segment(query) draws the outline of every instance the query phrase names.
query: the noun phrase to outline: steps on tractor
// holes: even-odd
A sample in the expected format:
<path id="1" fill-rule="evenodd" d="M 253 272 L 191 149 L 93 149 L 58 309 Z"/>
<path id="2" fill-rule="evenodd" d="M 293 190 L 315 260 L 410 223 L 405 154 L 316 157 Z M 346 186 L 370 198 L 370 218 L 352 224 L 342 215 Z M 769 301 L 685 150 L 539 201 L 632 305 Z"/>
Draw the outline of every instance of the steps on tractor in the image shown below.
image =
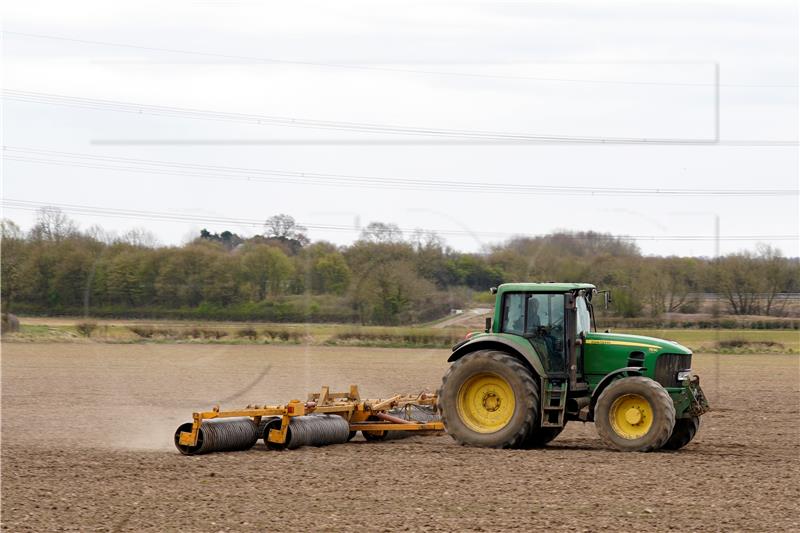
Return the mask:
<path id="1" fill-rule="evenodd" d="M 542 380 L 541 397 L 541 427 L 563 427 L 568 388 L 566 380 L 550 380 L 546 378 Z"/>

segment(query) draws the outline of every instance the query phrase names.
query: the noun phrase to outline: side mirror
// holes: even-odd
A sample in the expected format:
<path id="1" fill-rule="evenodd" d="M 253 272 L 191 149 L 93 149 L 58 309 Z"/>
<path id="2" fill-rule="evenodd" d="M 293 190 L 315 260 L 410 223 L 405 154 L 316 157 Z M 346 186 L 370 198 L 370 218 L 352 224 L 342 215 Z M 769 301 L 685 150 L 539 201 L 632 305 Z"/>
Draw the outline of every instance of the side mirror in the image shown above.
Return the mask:
<path id="1" fill-rule="evenodd" d="M 612 303 L 612 298 L 611 293 L 610 291 L 606 291 L 602 294 L 604 294 L 604 305 L 605 309 L 609 309 L 609 304 Z"/>
<path id="2" fill-rule="evenodd" d="M 489 333 L 491 331 L 492 319 L 491 317 L 486 317 L 485 322 L 485 333 Z"/>

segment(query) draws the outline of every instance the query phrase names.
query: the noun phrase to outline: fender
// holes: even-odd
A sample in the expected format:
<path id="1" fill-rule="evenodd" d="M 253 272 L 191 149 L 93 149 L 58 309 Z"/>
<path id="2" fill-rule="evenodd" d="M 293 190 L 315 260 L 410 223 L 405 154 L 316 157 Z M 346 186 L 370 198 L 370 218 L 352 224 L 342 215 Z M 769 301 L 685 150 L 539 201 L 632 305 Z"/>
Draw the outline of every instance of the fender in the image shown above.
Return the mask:
<path id="1" fill-rule="evenodd" d="M 546 376 L 540 357 L 532 345 L 525 338 L 519 337 L 525 342 L 515 342 L 501 335 L 489 334 L 487 335 L 481 335 L 473 339 L 455 345 L 453 352 L 448 359 L 448 362 L 453 362 L 468 354 L 478 350 L 493 349 L 506 352 L 518 358 L 535 373 L 540 377 Z"/>
<path id="2" fill-rule="evenodd" d="M 589 408 L 589 420 L 593 420 L 594 410 L 596 402 L 603 390 L 615 380 L 621 377 L 625 377 L 633 375 L 642 376 L 646 368 L 644 367 L 625 367 L 613 371 L 604 376 L 593 391 Z"/>

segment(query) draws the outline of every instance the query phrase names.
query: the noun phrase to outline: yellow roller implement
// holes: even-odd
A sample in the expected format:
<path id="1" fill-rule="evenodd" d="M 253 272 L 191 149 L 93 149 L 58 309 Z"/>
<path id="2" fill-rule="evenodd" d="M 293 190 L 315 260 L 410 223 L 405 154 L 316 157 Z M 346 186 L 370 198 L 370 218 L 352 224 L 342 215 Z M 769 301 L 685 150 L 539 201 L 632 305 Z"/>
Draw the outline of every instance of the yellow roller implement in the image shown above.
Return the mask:
<path id="1" fill-rule="evenodd" d="M 295 400 L 279 405 L 249 405 L 243 409 L 222 410 L 217 406 L 209 411 L 192 413 L 192 422 L 180 426 L 175 436 L 175 444 L 182 453 L 192 454 L 197 446 L 201 445 L 201 430 L 206 422 L 237 418 L 250 418 L 252 422 L 246 420 L 236 428 L 242 429 L 243 437 L 232 437 L 224 441 L 224 446 L 232 443 L 244 449 L 252 444 L 248 435 L 261 425 L 262 419 L 274 419 L 277 423 L 266 428 L 266 432 L 263 436 L 265 443 L 276 444 L 285 444 L 292 419 L 309 415 L 336 415 L 345 420 L 350 432 L 363 431 L 371 435 L 388 431 L 420 432 L 443 431 L 443 423 L 438 420 L 417 420 L 392 414 L 414 406 L 435 409 L 438 395 L 429 393 L 398 395 L 384 399 L 361 399 L 357 387 L 353 384 L 346 392 L 333 392 L 326 386 L 318 393 L 310 393 L 306 401 Z"/>

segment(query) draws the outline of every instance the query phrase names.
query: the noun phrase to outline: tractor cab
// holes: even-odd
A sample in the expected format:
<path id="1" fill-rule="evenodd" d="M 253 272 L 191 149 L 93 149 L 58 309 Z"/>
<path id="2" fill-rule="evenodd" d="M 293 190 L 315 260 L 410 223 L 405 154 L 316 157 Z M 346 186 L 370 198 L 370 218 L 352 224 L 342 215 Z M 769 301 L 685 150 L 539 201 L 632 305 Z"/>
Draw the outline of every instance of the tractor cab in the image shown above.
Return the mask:
<path id="1" fill-rule="evenodd" d="M 597 291 L 593 285 L 585 284 L 539 283 L 505 284 L 492 292 L 496 292 L 498 304 L 490 330 L 496 333 L 519 336 L 529 343 L 539 356 L 546 376 L 552 380 L 569 380 L 573 391 L 579 389 L 583 376 L 582 345 L 592 328 L 593 319 L 591 299 Z"/>

